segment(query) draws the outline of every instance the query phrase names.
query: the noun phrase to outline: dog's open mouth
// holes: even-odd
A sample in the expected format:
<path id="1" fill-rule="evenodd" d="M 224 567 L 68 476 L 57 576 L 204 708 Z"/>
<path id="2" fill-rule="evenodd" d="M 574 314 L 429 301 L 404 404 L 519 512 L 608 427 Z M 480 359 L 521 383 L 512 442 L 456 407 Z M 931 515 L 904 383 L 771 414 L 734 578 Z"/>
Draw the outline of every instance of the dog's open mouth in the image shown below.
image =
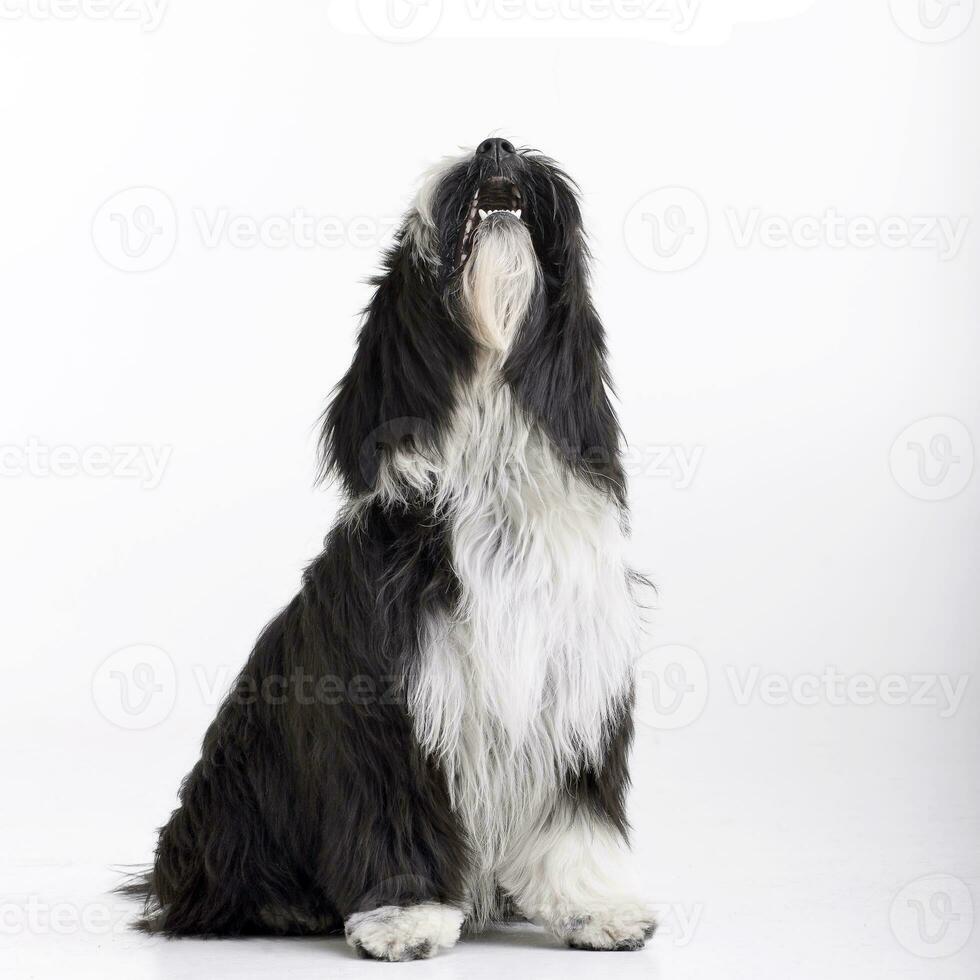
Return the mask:
<path id="1" fill-rule="evenodd" d="M 456 261 L 453 268 L 458 269 L 465 263 L 471 251 L 472 238 L 478 226 L 493 215 L 502 215 L 521 220 L 522 212 L 522 196 L 518 185 L 508 178 L 499 176 L 490 178 L 481 185 L 473 196 L 456 252 Z"/>

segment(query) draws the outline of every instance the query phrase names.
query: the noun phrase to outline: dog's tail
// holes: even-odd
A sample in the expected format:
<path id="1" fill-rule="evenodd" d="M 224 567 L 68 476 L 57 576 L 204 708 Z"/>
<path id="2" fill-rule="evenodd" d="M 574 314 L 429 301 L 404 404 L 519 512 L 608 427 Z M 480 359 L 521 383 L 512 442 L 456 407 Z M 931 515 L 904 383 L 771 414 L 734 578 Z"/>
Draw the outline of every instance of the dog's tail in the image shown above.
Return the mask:
<path id="1" fill-rule="evenodd" d="M 112 893 L 129 898 L 142 905 L 142 911 L 132 923 L 132 928 L 144 932 L 158 932 L 159 906 L 153 884 L 153 872 L 150 866 L 125 866 L 112 869 L 122 875 L 122 880 L 112 889 Z"/>

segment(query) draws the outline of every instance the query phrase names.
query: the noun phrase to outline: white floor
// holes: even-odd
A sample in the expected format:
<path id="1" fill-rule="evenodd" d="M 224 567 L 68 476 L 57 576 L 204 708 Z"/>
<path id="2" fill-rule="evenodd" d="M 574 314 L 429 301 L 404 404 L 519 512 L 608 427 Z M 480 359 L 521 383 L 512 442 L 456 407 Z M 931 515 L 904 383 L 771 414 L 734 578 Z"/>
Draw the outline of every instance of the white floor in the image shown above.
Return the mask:
<path id="1" fill-rule="evenodd" d="M 535 927 L 522 924 L 464 940 L 453 950 L 427 962 L 389 966 L 357 959 L 342 939 L 165 940 L 131 932 L 127 925 L 133 908 L 104 890 L 113 877 L 99 868 L 71 866 L 6 869 L 4 875 L 5 906 L 0 944 L 0 975 L 21 978 L 172 978 L 349 977 L 375 975 L 381 970 L 408 970 L 416 975 L 477 978 L 516 977 L 588 978 L 608 973 L 621 978 L 753 978 L 768 977 L 941 978 L 975 980 L 980 963 L 975 942 L 950 959 L 926 959 L 904 948 L 888 924 L 894 885 L 867 881 L 875 856 L 841 877 L 830 854 L 821 862 L 812 853 L 813 864 L 825 864 L 823 876 L 778 880 L 770 873 L 736 881 L 723 862 L 708 903 L 665 907 L 662 929 L 644 952 L 607 954 L 566 950 Z"/>
<path id="2" fill-rule="evenodd" d="M 111 729 L 81 745 L 64 744 L 59 754 L 36 744 L 5 763 L 16 793 L 5 800 L 5 815 L 14 820 L 0 868 L 0 976 L 22 978 L 162 978 L 355 977 L 393 970 L 448 977 L 642 977 L 650 980 L 758 980 L 762 978 L 975 980 L 980 973 L 980 940 L 973 928 L 973 907 L 980 880 L 977 840 L 976 767 L 949 742 L 947 759 L 936 756 L 923 730 L 934 723 L 870 708 L 841 708 L 835 721 L 819 708 L 794 708 L 795 716 L 774 707 L 726 706 L 726 693 L 715 689 L 708 709 L 697 722 L 675 731 L 640 730 L 635 757 L 636 862 L 648 896 L 661 910 L 661 929 L 644 952 L 613 954 L 567 951 L 534 927 L 521 925 L 463 941 L 455 950 L 424 963 L 391 966 L 358 960 L 341 940 L 169 941 L 129 931 L 132 905 L 108 892 L 118 878 L 111 863 L 146 858 L 154 827 L 166 814 L 174 788 L 161 773 L 182 764 L 163 761 L 137 768 L 135 754 L 168 740 Z M 31 786 L 37 808 L 30 814 L 14 802 L 25 799 Z M 113 765 L 84 763 L 89 748 L 99 760 L 116 756 Z M 59 778 L 46 781 L 40 757 Z"/>

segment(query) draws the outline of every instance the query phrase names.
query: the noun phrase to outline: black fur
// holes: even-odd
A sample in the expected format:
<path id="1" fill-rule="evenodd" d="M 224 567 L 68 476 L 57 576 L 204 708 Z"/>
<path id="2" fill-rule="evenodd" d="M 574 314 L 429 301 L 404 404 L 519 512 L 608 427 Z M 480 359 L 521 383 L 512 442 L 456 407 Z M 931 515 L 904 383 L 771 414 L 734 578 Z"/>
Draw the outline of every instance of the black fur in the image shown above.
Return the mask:
<path id="1" fill-rule="evenodd" d="M 361 502 L 356 520 L 343 516 L 304 575 L 301 592 L 268 625 L 204 739 L 201 758 L 180 787 L 180 804 L 162 829 L 151 873 L 128 888 L 148 900 L 144 927 L 169 933 L 230 935 L 260 932 L 324 932 L 339 928 L 350 913 L 426 900 L 463 904 L 471 857 L 440 769 L 421 753 L 399 684 L 418 649 L 419 625 L 428 613 L 453 607 L 459 593 L 444 526 L 423 495 L 401 506 Z M 453 267 L 465 215 L 475 191 L 490 175 L 507 176 L 522 189 L 524 213 L 543 273 L 538 297 L 505 366 L 504 378 L 529 418 L 543 429 L 570 467 L 622 504 L 625 500 L 618 427 L 609 398 L 602 327 L 590 303 L 579 207 L 572 183 L 550 160 L 528 150 L 499 161 L 476 156 L 447 172 L 431 207 L 438 234 L 438 264 L 419 258 L 407 223 L 387 256 L 361 329 L 353 362 L 339 384 L 323 420 L 322 471 L 336 475 L 352 499 L 373 488 L 383 454 L 407 440 L 419 451 L 436 452 L 452 412 L 456 386 L 473 371 L 477 346 L 458 313 L 459 270 Z M 633 732 L 626 705 L 600 772 L 582 771 L 567 781 L 567 794 L 625 833 L 626 756 Z"/>
<path id="2" fill-rule="evenodd" d="M 447 561 L 444 530 L 422 509 L 388 512 L 372 506 L 357 525 L 340 524 L 331 532 L 323 552 L 305 572 L 302 592 L 264 629 L 246 666 L 205 737 L 202 757 L 181 786 L 180 806 L 160 833 L 151 891 L 160 909 L 154 927 L 175 933 L 233 934 L 269 931 L 262 909 L 287 909 L 318 931 L 339 925 L 352 912 L 422 900 L 461 902 L 468 856 L 440 774 L 420 754 L 395 684 L 414 646 L 420 616 L 436 606 L 452 604 L 456 584 Z"/>
<path id="3" fill-rule="evenodd" d="M 481 157 L 455 167 L 444 177 L 433 208 L 440 233 L 441 273 L 418 261 L 402 233 L 386 259 L 360 333 L 354 361 L 337 388 L 325 418 L 321 451 L 323 475 L 334 469 L 352 494 L 372 487 L 382 452 L 410 436 L 418 449 L 434 449 L 452 411 L 454 384 L 467 378 L 475 362 L 475 344 L 456 308 L 460 270 L 452 266 L 467 209 L 476 189 L 491 175 L 511 178 L 522 188 L 524 221 L 529 227 L 543 273 L 541 294 L 505 365 L 505 376 L 529 417 L 543 427 L 564 459 L 580 473 L 625 503 L 625 481 L 620 458 L 621 435 L 609 397 L 610 386 L 603 329 L 590 301 L 586 250 L 575 188 L 569 177 L 547 158 L 527 150 L 495 167 Z"/>

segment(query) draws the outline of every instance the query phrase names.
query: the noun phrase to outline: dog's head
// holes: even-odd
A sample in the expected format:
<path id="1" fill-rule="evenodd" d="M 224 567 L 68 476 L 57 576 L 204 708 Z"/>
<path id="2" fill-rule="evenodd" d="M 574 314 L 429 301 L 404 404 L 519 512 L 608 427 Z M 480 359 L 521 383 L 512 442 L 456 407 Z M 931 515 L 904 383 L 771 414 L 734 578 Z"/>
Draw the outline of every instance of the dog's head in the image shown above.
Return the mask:
<path id="1" fill-rule="evenodd" d="M 464 322 L 482 344 L 503 349 L 512 342 L 536 300 L 545 300 L 547 293 L 581 273 L 584 260 L 580 212 L 573 182 L 552 160 L 533 150 L 517 148 L 505 138 L 488 138 L 465 155 L 444 162 L 427 175 L 405 224 L 404 237 L 436 280 L 450 313 Z"/>
<path id="2" fill-rule="evenodd" d="M 389 251 L 361 330 L 356 355 L 325 416 L 323 435 L 324 470 L 339 473 L 350 493 L 371 491 L 384 453 L 395 443 L 438 452 L 440 438 L 450 422 L 460 384 L 466 382 L 482 358 L 492 357 L 502 383 L 509 384 L 518 405 L 550 438 L 557 453 L 586 478 L 622 501 L 623 487 L 617 422 L 608 398 L 603 332 L 589 295 L 587 256 L 575 184 L 554 161 L 535 150 L 518 148 L 503 138 L 489 138 L 462 156 L 443 162 L 428 173 Z"/>

